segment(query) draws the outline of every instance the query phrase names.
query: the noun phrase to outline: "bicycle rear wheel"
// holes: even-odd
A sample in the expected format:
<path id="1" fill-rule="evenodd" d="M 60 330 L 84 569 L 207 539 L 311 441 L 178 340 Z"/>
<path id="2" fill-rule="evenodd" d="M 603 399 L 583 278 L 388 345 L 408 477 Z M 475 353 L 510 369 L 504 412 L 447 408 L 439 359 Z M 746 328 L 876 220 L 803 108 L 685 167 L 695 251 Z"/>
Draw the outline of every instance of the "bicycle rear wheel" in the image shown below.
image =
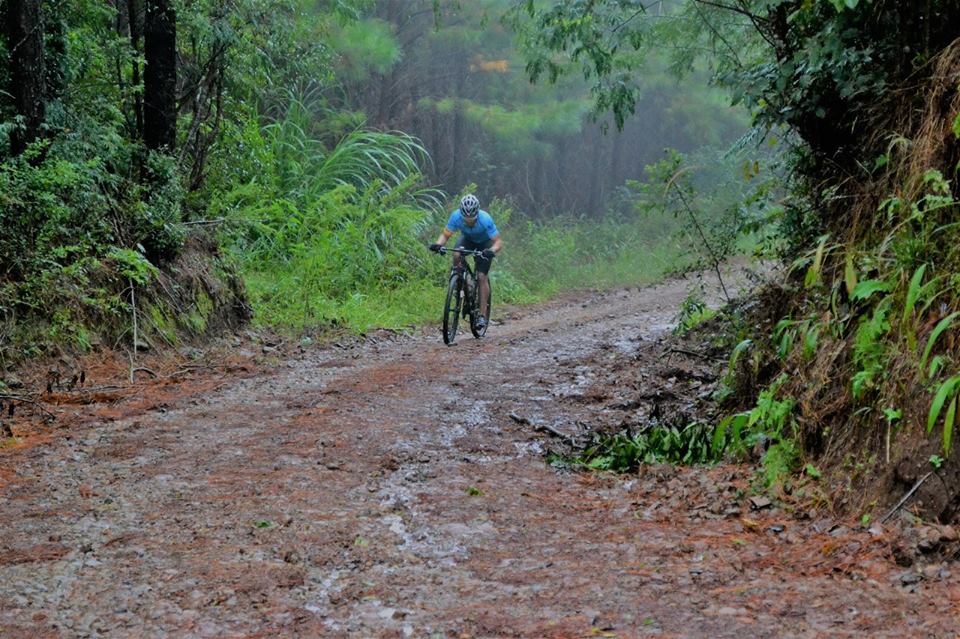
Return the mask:
<path id="1" fill-rule="evenodd" d="M 480 317 L 479 308 L 479 303 L 475 304 L 476 312 L 471 314 L 471 331 L 475 338 L 479 339 L 484 336 L 489 324 L 489 320 L 492 308 L 492 288 L 488 278 L 488 286 L 489 292 L 486 312 L 483 316 L 485 321 L 482 328 L 477 328 L 477 321 Z M 477 296 L 479 293 L 479 283 L 477 286 Z"/>
<path id="2" fill-rule="evenodd" d="M 461 281 L 459 275 L 455 274 L 451 275 L 447 290 L 444 307 L 443 322 L 443 339 L 445 344 L 449 345 L 453 343 L 456 334 L 459 321 L 462 299 L 460 294 L 461 288 Z"/>

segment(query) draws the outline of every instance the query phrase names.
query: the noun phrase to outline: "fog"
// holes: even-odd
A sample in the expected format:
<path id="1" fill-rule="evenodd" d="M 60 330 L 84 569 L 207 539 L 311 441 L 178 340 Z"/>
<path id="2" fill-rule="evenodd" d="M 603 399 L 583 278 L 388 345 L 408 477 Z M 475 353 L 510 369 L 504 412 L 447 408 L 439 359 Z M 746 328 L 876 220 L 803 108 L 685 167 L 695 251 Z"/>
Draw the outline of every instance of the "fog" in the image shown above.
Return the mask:
<path id="1" fill-rule="evenodd" d="M 564 76 L 552 85 L 545 79 L 532 85 L 514 32 L 500 20 L 513 3 L 505 0 L 441 2 L 435 14 L 433 0 L 380 0 L 362 26 L 369 32 L 363 38 L 356 34 L 342 42 L 344 64 L 356 74 L 347 83 L 342 106 L 360 111 L 368 126 L 383 130 L 400 130 L 421 138 L 433 161 L 427 172 L 428 181 L 454 195 L 472 183 L 484 203 L 495 197 L 509 198 L 529 216 L 537 218 L 561 214 L 594 217 L 618 208 L 617 197 L 626 180 L 644 179 L 644 167 L 663 158 L 666 147 L 689 153 L 705 148 L 726 149 L 749 128 L 747 114 L 731 106 L 723 91 L 710 87 L 705 73 L 692 73 L 680 80 L 669 72 L 665 60 L 652 60 L 640 82 L 641 90 L 634 114 L 619 131 L 610 116 L 594 117 L 590 83 L 579 76 Z M 371 48 L 379 52 L 378 58 L 371 57 Z"/>

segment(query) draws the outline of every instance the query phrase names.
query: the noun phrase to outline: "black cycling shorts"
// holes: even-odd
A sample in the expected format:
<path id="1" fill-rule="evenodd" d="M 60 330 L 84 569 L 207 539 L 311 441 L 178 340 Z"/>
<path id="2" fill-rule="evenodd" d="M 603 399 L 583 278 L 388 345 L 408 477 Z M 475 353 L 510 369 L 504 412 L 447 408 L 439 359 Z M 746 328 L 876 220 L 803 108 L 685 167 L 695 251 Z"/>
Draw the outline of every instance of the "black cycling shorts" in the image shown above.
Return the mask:
<path id="1" fill-rule="evenodd" d="M 484 243 L 477 243 L 461 237 L 457 243 L 455 249 L 461 249 L 481 251 L 491 247 L 493 243 L 491 239 Z M 487 274 L 489 270 L 493 259 L 479 257 L 475 257 L 475 267 L 477 272 Z"/>

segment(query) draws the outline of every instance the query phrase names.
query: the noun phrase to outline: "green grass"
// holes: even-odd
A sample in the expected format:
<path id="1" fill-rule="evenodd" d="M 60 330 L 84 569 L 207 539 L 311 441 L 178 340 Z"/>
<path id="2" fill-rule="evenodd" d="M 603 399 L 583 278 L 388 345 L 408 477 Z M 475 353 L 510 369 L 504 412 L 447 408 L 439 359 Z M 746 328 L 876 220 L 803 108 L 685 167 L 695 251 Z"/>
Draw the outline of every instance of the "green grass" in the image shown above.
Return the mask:
<path id="1" fill-rule="evenodd" d="M 439 285 L 424 281 L 415 281 L 393 289 L 380 288 L 367 291 L 357 291 L 340 299 L 330 298 L 321 293 L 305 294 L 300 285 L 302 280 L 295 274 L 288 273 L 248 272 L 244 274 L 254 312 L 254 325 L 295 333 L 328 326 L 342 326 L 359 333 L 375 328 L 403 329 L 439 317 L 444 291 Z"/>
<path id="2" fill-rule="evenodd" d="M 370 275 L 382 269 L 373 253 L 368 259 L 354 252 L 347 259 L 327 248 L 328 240 L 317 234 L 317 247 L 305 246 L 287 260 L 241 259 L 241 268 L 254 311 L 254 324 L 294 333 L 336 326 L 360 333 L 375 328 L 401 329 L 436 321 L 441 312 L 449 259 L 425 254 L 423 237 L 414 237 L 412 228 L 398 243 L 413 248 L 398 263 L 411 265 L 407 274 L 403 268 L 384 269 L 380 277 Z M 652 284 L 680 267 L 692 264 L 672 242 L 648 243 L 635 240 L 640 234 L 639 225 L 626 223 L 531 225 L 504 229 L 505 249 L 495 262 L 491 275 L 494 294 L 494 315 L 501 304 L 527 304 L 547 300 L 566 291 Z M 611 236 L 618 238 L 616 246 L 608 242 Z"/>
<path id="3" fill-rule="evenodd" d="M 677 264 L 680 252 L 670 245 L 648 246 L 639 245 L 635 248 L 624 248 L 617 255 L 597 258 L 590 256 L 566 256 L 562 253 L 543 257 L 542 265 L 532 274 L 518 273 L 514 276 L 537 298 L 548 298 L 567 290 L 612 288 L 617 286 L 650 284 L 660 280 L 672 271 Z"/>
<path id="4" fill-rule="evenodd" d="M 437 258 L 427 273 L 414 273 L 410 281 L 395 283 L 385 279 L 372 284 L 358 282 L 354 290 L 322 291 L 320 280 L 310 274 L 311 263 L 295 260 L 286 265 L 270 264 L 268 269 L 253 269 L 249 263 L 243 273 L 253 308 L 254 324 L 294 333 L 330 326 L 340 326 L 359 333 L 375 328 L 401 329 L 436 321 L 442 309 L 448 260 Z M 580 289 L 601 289 L 627 285 L 646 285 L 662 279 L 682 259 L 670 245 L 638 249 L 622 249 L 618 254 L 594 259 L 586 258 L 578 251 L 546 251 L 538 256 L 535 267 L 527 269 L 532 259 L 523 253 L 525 242 L 536 242 L 536 237 L 517 242 L 505 249 L 503 259 L 498 258 L 491 275 L 494 294 L 494 309 L 503 304 L 528 304 L 549 299 L 565 291 Z"/>

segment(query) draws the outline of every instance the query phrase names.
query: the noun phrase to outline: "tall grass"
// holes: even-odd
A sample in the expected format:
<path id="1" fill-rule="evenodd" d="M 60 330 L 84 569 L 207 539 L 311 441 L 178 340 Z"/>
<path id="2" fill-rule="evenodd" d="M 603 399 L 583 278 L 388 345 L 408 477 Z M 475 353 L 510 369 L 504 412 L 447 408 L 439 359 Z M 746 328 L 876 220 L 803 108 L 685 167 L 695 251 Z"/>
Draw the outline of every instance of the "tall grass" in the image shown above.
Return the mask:
<path id="1" fill-rule="evenodd" d="M 425 283 L 441 278 L 442 267 L 427 251 L 421 238 L 438 218 L 442 193 L 422 186 L 419 169 L 429 158 L 417 139 L 401 133 L 357 129 L 342 136 L 335 144 L 326 144 L 311 132 L 311 111 L 302 102 L 292 98 L 283 116 L 265 127 L 245 133 L 244 142 L 260 160 L 260 171 L 219 199 L 213 212 L 228 221 L 225 243 L 244 276 L 258 323 L 293 330 L 340 323 L 361 331 L 371 325 L 399 325 L 415 319 L 409 310 L 417 307 L 406 299 L 419 297 Z"/>

